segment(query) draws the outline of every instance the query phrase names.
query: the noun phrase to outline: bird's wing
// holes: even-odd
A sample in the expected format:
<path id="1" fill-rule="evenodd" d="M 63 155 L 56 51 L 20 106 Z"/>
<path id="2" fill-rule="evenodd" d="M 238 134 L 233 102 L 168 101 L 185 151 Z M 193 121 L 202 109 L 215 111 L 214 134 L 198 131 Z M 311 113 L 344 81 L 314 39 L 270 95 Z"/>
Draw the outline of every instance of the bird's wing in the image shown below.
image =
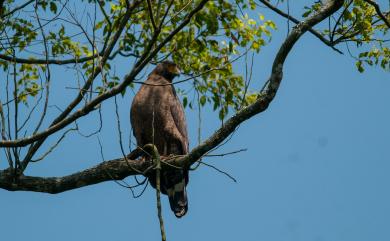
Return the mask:
<path id="1" fill-rule="evenodd" d="M 174 90 L 172 97 L 170 108 L 171 114 L 175 124 L 182 137 L 181 143 L 183 148 L 183 154 L 187 154 L 189 150 L 189 143 L 188 138 L 187 127 L 184 110 L 182 105 Z"/>

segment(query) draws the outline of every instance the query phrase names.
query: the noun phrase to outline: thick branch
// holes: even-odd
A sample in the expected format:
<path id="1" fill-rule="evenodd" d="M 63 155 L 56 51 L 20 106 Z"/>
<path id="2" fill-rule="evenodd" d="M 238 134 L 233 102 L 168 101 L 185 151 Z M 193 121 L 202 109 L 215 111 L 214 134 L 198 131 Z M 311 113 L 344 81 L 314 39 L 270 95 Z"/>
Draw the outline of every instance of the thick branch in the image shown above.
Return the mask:
<path id="1" fill-rule="evenodd" d="M 104 162 L 96 166 L 67 176 L 59 177 L 34 177 L 22 175 L 15 180 L 13 177 L 13 173 L 8 169 L 0 172 L 0 188 L 1 188 L 11 191 L 28 191 L 41 192 L 55 194 L 74 189 L 107 181 L 124 179 L 125 177 L 138 174 L 134 169 L 144 171 L 153 164 L 145 161 L 136 161 L 128 159 L 127 162 L 124 158 L 120 158 Z M 130 165 L 133 168 L 129 168 Z"/>
<path id="2" fill-rule="evenodd" d="M 265 93 L 261 94 L 256 102 L 241 110 L 228 120 L 225 124 L 203 143 L 196 147 L 186 156 L 165 160 L 170 165 L 162 165 L 163 169 L 171 165 L 187 168 L 201 157 L 214 148 L 229 136 L 235 130 L 238 125 L 257 114 L 266 110 L 278 91 L 283 75 L 283 65 L 287 56 L 298 39 L 309 29 L 338 10 L 342 5 L 344 1 L 333 0 L 327 2 L 320 11 L 294 27 L 280 48 L 274 60 L 268 87 Z M 118 180 L 133 175 L 140 174 L 133 170 L 137 170 L 144 172 L 154 165 L 144 159 L 135 161 L 130 160 L 127 162 L 122 158 L 104 162 L 94 167 L 68 176 L 60 177 L 47 177 L 49 178 L 21 176 L 14 182 L 8 170 L 0 172 L 0 188 L 13 191 L 20 190 L 53 193 L 57 193 L 114 179 Z M 128 159 L 134 159 L 135 156 L 128 156 Z"/>

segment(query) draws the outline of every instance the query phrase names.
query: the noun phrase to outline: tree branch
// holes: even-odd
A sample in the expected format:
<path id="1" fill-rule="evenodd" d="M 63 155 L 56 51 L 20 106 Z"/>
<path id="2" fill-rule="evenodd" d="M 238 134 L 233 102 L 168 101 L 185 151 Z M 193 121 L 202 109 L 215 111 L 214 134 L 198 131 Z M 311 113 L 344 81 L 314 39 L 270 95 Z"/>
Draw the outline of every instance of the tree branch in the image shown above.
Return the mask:
<path id="1" fill-rule="evenodd" d="M 36 0 L 30 0 L 21 5 L 17 7 L 16 7 L 12 10 L 2 15 L 1 18 L 4 18 L 11 15 L 27 6 L 35 1 Z M 4 2 L 5 1 L 1 1 L 2 5 Z"/>
<path id="2" fill-rule="evenodd" d="M 84 106 L 69 116 L 66 117 L 79 102 L 82 98 L 84 91 L 90 88 L 87 84 L 91 82 L 96 74 L 89 79 L 78 96 L 58 118 L 54 120 L 51 126 L 45 130 L 29 137 L 13 140 L 8 140 L 0 141 L 0 147 L 18 147 L 25 146 L 34 142 L 42 139 L 62 129 L 77 119 L 90 113 L 99 103 L 120 93 L 127 87 L 150 61 L 173 37 L 187 25 L 195 14 L 200 11 L 209 0 L 202 0 L 197 7 L 189 13 L 179 26 L 175 29 L 154 49 L 142 56 L 130 73 L 124 79 L 120 84 L 107 91 L 93 99 Z M 111 52 L 109 47 L 107 52 Z M 104 62 L 104 55 L 102 62 Z"/>
<path id="3" fill-rule="evenodd" d="M 161 190 L 160 189 L 161 168 L 161 161 L 160 156 L 157 149 L 155 145 L 150 144 L 146 144 L 143 149 L 150 153 L 151 153 L 152 158 L 155 163 L 156 167 L 156 190 L 157 210 L 160 225 L 160 229 L 162 241 L 166 241 L 166 236 L 162 214 L 161 200 L 160 195 Z"/>
<path id="4" fill-rule="evenodd" d="M 380 9 L 379 5 L 376 2 L 372 0 L 364 0 L 368 3 L 374 7 L 376 11 L 379 16 L 387 26 L 389 29 L 390 27 L 390 22 L 387 18 L 382 12 Z"/>
<path id="5" fill-rule="evenodd" d="M 223 141 L 235 130 L 238 125 L 257 114 L 266 110 L 278 91 L 283 75 L 283 66 L 287 56 L 295 44 L 302 35 L 312 27 L 340 9 L 344 1 L 336 0 L 329 0 L 317 13 L 295 26 L 281 46 L 274 60 L 268 86 L 264 93 L 259 94 L 257 101 L 245 108 L 239 111 L 232 117 L 218 130 L 214 134 L 201 144 L 193 149 L 188 155 L 179 157 L 166 159 L 162 164 L 163 169 L 173 166 L 188 168 L 200 158 Z M 15 180 L 8 168 L 0 172 L 0 188 L 12 191 L 30 191 L 52 193 L 58 193 L 114 179 L 120 180 L 128 176 L 140 174 L 134 170 L 145 172 L 153 167 L 153 163 L 144 159 L 134 160 L 141 154 L 139 149 L 129 154 L 126 159 L 122 158 L 104 162 L 94 167 L 63 177 L 34 177 L 22 175 Z"/>
<path id="6" fill-rule="evenodd" d="M 154 31 L 156 31 L 157 27 L 155 22 L 153 14 L 152 5 L 150 1 L 151 0 L 147 0 L 148 9 L 149 15 L 152 25 Z"/>
<path id="7" fill-rule="evenodd" d="M 103 55 L 103 53 L 99 53 L 91 56 L 79 58 L 63 59 L 65 60 L 57 59 L 47 59 L 49 60 L 43 59 L 38 59 L 30 58 L 32 59 L 18 58 L 14 58 L 10 56 L 4 54 L 0 54 L 0 59 L 12 62 L 15 62 L 19 64 L 50 64 L 61 65 L 72 64 L 83 63 Z"/>
<path id="8" fill-rule="evenodd" d="M 0 0 L 0 16 L 3 16 L 4 8 L 4 4 L 5 0 Z"/>
<path id="9" fill-rule="evenodd" d="M 116 159 L 104 162 L 94 167 L 69 175 L 61 177 L 34 177 L 21 175 L 15 180 L 13 173 L 8 169 L 0 171 L 0 188 L 1 188 L 11 191 L 28 191 L 49 193 L 54 194 L 90 185 L 112 180 L 122 180 L 128 176 L 140 174 L 128 167 L 130 166 L 142 171 L 146 171 L 153 164 L 146 161 L 138 161 L 130 160 L 130 154 L 126 162 L 125 158 Z"/>
<path id="10" fill-rule="evenodd" d="M 288 14 L 282 11 L 268 2 L 267 0 L 258 0 L 270 9 L 276 13 L 289 20 L 295 23 L 295 24 L 299 24 L 300 21 Z M 337 52 L 341 54 L 344 54 L 340 50 L 334 47 L 335 43 L 327 39 L 318 32 L 315 30 L 311 28 L 310 27 L 308 31 L 311 33 L 326 45 L 328 46 Z"/>

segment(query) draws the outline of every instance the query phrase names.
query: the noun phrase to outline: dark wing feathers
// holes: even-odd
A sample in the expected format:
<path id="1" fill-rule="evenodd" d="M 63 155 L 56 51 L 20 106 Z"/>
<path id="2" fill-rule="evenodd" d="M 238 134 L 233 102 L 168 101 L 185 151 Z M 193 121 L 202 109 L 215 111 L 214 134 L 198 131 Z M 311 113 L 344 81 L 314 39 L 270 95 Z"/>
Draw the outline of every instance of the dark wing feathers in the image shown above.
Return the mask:
<path id="1" fill-rule="evenodd" d="M 143 85 L 134 98 L 131 109 L 131 123 L 133 127 L 133 131 L 139 146 L 154 142 L 161 154 L 187 154 L 189 149 L 188 144 L 188 139 L 187 128 L 184 111 L 180 101 L 177 96 L 175 91 L 172 85 L 159 86 Z M 151 74 L 145 83 L 154 84 L 165 84 L 169 82 L 159 75 Z M 168 148 L 167 150 L 163 143 L 168 143 L 172 145 L 179 143 L 181 150 L 176 150 L 179 148 Z M 152 140 L 153 120 L 154 116 L 154 140 Z M 163 153 L 165 149 L 168 153 Z"/>
<path id="2" fill-rule="evenodd" d="M 181 144 L 183 149 L 183 153 L 180 154 L 187 154 L 189 150 L 187 127 L 184 111 L 179 99 L 178 98 L 176 94 L 174 96 L 174 100 L 172 100 L 173 104 L 171 105 L 170 106 L 170 111 L 175 124 L 177 129 L 180 133 L 182 138 L 181 139 Z"/>

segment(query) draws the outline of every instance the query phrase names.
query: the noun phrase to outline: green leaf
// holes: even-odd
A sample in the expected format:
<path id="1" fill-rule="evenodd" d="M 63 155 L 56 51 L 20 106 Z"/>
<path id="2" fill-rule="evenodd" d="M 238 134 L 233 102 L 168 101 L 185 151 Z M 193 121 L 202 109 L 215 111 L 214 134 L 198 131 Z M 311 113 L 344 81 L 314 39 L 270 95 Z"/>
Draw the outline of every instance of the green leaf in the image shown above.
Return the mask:
<path id="1" fill-rule="evenodd" d="M 206 96 L 202 95 L 204 96 L 201 96 L 200 101 L 199 101 L 202 107 L 203 106 L 204 106 L 206 102 Z"/>
<path id="2" fill-rule="evenodd" d="M 50 2 L 50 9 L 52 12 L 56 14 L 57 12 L 57 4 L 56 6 L 55 2 L 51 1 L 53 2 Z"/>
<path id="3" fill-rule="evenodd" d="M 356 66 L 358 70 L 360 73 L 364 72 L 364 69 L 362 65 L 362 61 L 357 61 L 356 64 Z"/>

